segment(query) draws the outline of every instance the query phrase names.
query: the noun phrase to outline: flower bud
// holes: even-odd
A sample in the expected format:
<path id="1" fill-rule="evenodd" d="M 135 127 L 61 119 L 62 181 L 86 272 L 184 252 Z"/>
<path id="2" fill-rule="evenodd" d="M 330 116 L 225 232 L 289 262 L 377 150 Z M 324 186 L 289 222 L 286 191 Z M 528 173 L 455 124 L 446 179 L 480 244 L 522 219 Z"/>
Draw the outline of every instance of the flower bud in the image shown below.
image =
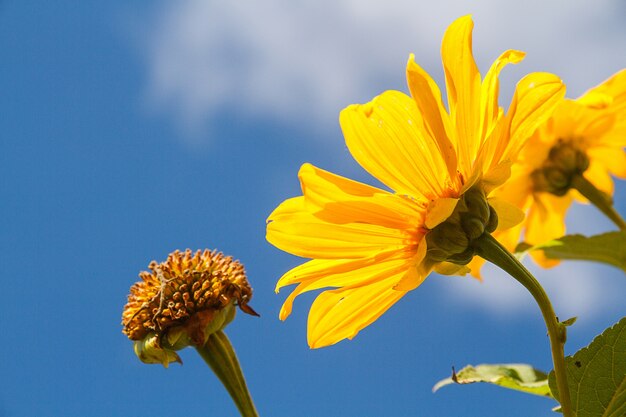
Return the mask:
<path id="1" fill-rule="evenodd" d="M 482 189 L 475 187 L 466 191 L 459 201 L 453 212 L 449 217 L 426 234 L 427 246 L 427 260 L 433 263 L 449 262 L 459 265 L 465 265 L 470 262 L 475 253 L 471 243 L 486 232 L 492 232 L 497 227 L 498 219 L 496 212 L 488 203 L 485 195 Z"/>
<path id="2" fill-rule="evenodd" d="M 570 190 L 573 178 L 577 175 L 581 175 L 589 166 L 589 159 L 584 150 L 577 148 L 573 141 L 564 142 L 563 140 L 559 140 L 557 144 L 552 147 L 548 153 L 548 157 L 544 162 L 542 166 L 531 173 L 531 178 L 533 182 L 533 189 L 537 192 L 548 192 L 558 196 L 563 196 Z"/>
<path id="3" fill-rule="evenodd" d="M 134 344 L 134 351 L 138 358 L 143 362 L 149 364 L 161 364 L 167 368 L 170 363 L 175 362 L 182 363 L 181 359 L 175 351 L 161 347 L 157 335 L 153 333 L 148 333 L 144 339 L 135 341 Z"/>

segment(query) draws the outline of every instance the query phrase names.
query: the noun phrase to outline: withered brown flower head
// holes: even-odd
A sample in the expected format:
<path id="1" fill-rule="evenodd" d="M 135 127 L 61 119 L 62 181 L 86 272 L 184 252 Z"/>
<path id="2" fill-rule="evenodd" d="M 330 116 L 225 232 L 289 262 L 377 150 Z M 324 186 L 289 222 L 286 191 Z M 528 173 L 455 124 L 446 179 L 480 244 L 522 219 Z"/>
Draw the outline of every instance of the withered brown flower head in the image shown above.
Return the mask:
<path id="1" fill-rule="evenodd" d="M 200 344 L 205 337 L 204 330 L 217 313 L 234 304 L 238 305 L 245 313 L 257 315 L 252 308 L 247 305 L 252 295 L 252 289 L 248 283 L 243 265 L 229 256 L 224 256 L 221 252 L 205 250 L 194 253 L 188 249 L 183 253 L 177 250 L 169 255 L 166 261 L 159 264 L 153 260 L 149 266 L 150 272 L 144 271 L 139 274 L 142 280 L 132 285 L 122 317 L 123 332 L 132 340 L 143 340 L 149 333 L 154 333 L 160 338 L 173 327 L 181 326 L 195 343 Z"/>

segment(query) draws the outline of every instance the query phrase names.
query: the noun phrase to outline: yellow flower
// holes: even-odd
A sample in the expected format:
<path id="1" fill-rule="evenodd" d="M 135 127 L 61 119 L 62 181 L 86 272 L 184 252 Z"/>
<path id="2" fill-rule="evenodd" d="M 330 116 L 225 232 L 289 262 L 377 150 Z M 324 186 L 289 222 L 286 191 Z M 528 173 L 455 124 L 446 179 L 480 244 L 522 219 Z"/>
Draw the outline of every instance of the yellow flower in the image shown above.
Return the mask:
<path id="1" fill-rule="evenodd" d="M 551 118 L 539 128 L 527 143 L 513 167 L 510 180 L 496 194 L 522 209 L 528 214 L 524 222 L 497 237 L 509 247 L 514 247 L 523 232 L 525 242 L 534 245 L 560 237 L 565 234 L 565 215 L 574 199 L 586 201 L 572 186 L 573 177 L 581 175 L 599 189 L 612 197 L 614 185 L 610 175 L 626 179 L 626 155 L 624 151 L 626 144 L 626 70 L 622 70 L 598 86 L 590 90 L 576 100 L 563 99 L 556 108 Z M 549 267 L 559 262 L 545 258 L 540 250 L 530 253 L 541 266 Z"/>
<path id="2" fill-rule="evenodd" d="M 471 240 L 485 231 L 492 232 L 497 223 L 504 227 L 520 221 L 519 210 L 495 200 L 485 200 L 490 192 L 508 178 L 511 162 L 528 136 L 547 118 L 564 93 L 564 86 L 556 76 L 544 73 L 531 74 L 520 80 L 507 115 L 498 104 L 498 74 L 506 64 L 520 62 L 525 54 L 519 51 L 507 50 L 493 64 L 482 82 L 472 54 L 472 19 L 468 15 L 455 21 L 446 31 L 442 44 L 442 57 L 446 77 L 449 111 L 445 109 L 439 88 L 430 76 L 409 57 L 407 76 L 411 96 L 395 91 L 386 91 L 367 104 L 350 106 L 341 112 L 340 122 L 350 153 L 368 172 L 394 191 L 390 192 L 341 177 L 308 164 L 303 165 L 299 173 L 303 196 L 286 200 L 268 217 L 267 238 L 270 243 L 294 255 L 313 259 L 287 272 L 277 283 L 277 290 L 286 285 L 298 284 L 281 309 L 280 318 L 285 319 L 290 314 L 294 298 L 304 292 L 330 287 L 316 298 L 311 308 L 308 321 L 308 343 L 313 348 L 330 345 L 346 338 L 350 339 L 375 320 L 410 290 L 416 288 L 432 270 L 446 274 L 465 273 L 473 254 Z"/>

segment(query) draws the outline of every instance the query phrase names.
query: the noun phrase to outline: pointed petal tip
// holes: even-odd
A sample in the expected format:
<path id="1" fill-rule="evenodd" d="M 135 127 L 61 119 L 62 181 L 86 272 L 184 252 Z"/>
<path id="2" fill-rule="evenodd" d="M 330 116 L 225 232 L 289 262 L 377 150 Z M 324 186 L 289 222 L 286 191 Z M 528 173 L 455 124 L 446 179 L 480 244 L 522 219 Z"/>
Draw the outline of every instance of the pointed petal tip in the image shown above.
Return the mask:
<path id="1" fill-rule="evenodd" d="M 279 313 L 279 320 L 284 321 L 290 316 L 291 312 L 291 308 L 284 305 L 283 305 Z"/>
<path id="2" fill-rule="evenodd" d="M 521 62 L 526 56 L 526 52 L 518 50 L 508 50 L 504 53 L 503 53 L 501 58 L 505 58 L 508 62 L 509 63 L 513 64 L 517 64 Z"/>

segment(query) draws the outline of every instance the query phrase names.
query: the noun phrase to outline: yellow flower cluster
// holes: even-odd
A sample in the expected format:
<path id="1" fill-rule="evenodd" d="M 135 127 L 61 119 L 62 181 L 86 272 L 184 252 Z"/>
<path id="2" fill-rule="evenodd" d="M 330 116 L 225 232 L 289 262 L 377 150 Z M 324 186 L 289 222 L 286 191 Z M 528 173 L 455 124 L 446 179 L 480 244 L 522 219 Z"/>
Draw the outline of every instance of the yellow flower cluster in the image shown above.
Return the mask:
<path id="1" fill-rule="evenodd" d="M 442 57 L 446 80 L 448 109 L 444 105 L 441 92 L 431 77 L 409 57 L 407 76 L 410 95 L 388 90 L 365 105 L 352 105 L 341 112 L 340 123 L 350 152 L 360 165 L 393 191 L 387 191 L 347 179 L 308 164 L 303 165 L 299 174 L 303 195 L 284 201 L 268 218 L 267 240 L 286 252 L 313 259 L 288 272 L 278 281 L 277 290 L 286 285 L 298 284 L 281 309 L 280 316 L 283 320 L 290 314 L 294 298 L 304 292 L 332 287 L 318 295 L 311 308 L 308 321 L 308 342 L 312 348 L 330 345 L 346 338 L 352 338 L 411 290 L 421 284 L 431 271 L 447 274 L 464 274 L 479 265 L 473 260 L 473 242 L 484 233 L 509 228 L 523 219 L 521 210 L 492 193 L 509 178 L 512 165 L 528 137 L 548 119 L 565 94 L 564 85 L 557 76 L 546 73 L 532 73 L 520 80 L 507 113 L 498 105 L 499 73 L 508 64 L 516 64 L 524 58 L 524 52 L 512 50 L 502 53 L 482 79 L 472 54 L 472 19 L 468 16 L 456 20 L 446 31 L 442 44 Z"/>
<path id="2" fill-rule="evenodd" d="M 349 151 L 359 164 L 392 191 L 356 182 L 305 163 L 298 172 L 303 195 L 286 200 L 271 213 L 267 221 L 267 240 L 282 250 L 311 260 L 282 275 L 275 289 L 297 284 L 280 310 L 280 319 L 289 317 L 295 297 L 305 292 L 323 289 L 312 304 L 308 320 L 308 343 L 313 349 L 352 338 L 381 315 L 409 291 L 419 286 L 430 273 L 478 275 L 484 259 L 476 255 L 476 242 L 484 233 L 492 233 L 510 250 L 523 238 L 532 245 L 564 235 L 564 215 L 573 198 L 581 198 L 573 188 L 577 178 L 584 178 L 609 195 L 613 192 L 610 174 L 626 179 L 626 70 L 619 73 L 576 100 L 564 99 L 565 87 L 557 76 L 546 73 L 531 73 L 519 81 L 507 112 L 498 104 L 500 71 L 508 64 L 520 63 L 525 53 L 509 49 L 499 56 L 482 79 L 472 55 L 472 18 L 468 15 L 453 22 L 444 34 L 441 51 L 446 85 L 447 109 L 437 84 L 410 56 L 406 71 L 410 96 L 398 91 L 386 91 L 367 104 L 349 106 L 341 112 L 340 122 Z M 554 264 L 537 252 L 533 256 L 544 265 Z"/>
<path id="3" fill-rule="evenodd" d="M 622 70 L 601 84 L 591 89 L 576 100 L 566 99 L 561 101 L 548 121 L 540 125 L 521 151 L 517 162 L 513 165 L 510 179 L 495 193 L 524 210 L 526 217 L 518 226 L 496 236 L 512 250 L 522 235 L 524 241 L 532 245 L 542 243 L 565 235 L 565 215 L 573 200 L 586 200 L 572 186 L 572 179 L 579 174 L 609 196 L 613 195 L 614 186 L 611 177 L 626 178 L 626 154 L 624 150 L 626 143 L 626 70 Z M 558 261 L 545 258 L 539 250 L 530 253 L 540 265 L 547 267 L 555 265 Z"/>

